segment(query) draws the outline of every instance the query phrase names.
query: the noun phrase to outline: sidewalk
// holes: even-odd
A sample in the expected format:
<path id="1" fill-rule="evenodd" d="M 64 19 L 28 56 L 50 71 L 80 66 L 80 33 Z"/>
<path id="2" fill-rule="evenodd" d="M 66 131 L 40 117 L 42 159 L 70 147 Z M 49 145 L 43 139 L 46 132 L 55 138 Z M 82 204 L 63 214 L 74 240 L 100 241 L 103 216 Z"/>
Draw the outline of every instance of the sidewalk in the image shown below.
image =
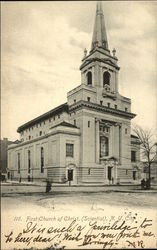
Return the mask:
<path id="1" fill-rule="evenodd" d="M 105 192 L 109 193 L 112 192 L 131 193 L 157 193 L 157 186 L 151 186 L 153 187 L 149 190 L 141 190 L 141 186 L 139 185 L 114 185 L 86 186 L 77 186 L 57 185 L 53 184 L 50 192 L 61 193 L 73 193 L 71 192 L 78 193 L 96 193 Z M 19 183 L 20 182 L 15 182 L 1 183 L 1 193 L 3 194 L 7 194 L 12 193 L 16 194 L 39 193 L 45 193 L 46 183 L 44 182 L 39 183 L 31 182 L 23 182 Z"/>

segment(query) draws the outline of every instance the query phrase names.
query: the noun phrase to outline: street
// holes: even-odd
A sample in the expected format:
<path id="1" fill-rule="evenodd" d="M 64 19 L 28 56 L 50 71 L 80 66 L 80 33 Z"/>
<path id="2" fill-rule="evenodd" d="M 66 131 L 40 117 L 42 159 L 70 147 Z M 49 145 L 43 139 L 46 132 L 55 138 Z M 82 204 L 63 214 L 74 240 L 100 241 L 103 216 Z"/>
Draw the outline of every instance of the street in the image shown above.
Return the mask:
<path id="1" fill-rule="evenodd" d="M 145 220 L 151 221 L 151 231 L 146 232 L 140 231 L 139 232 L 142 239 L 139 244 L 143 244 L 148 247 L 156 245 L 155 234 L 148 238 L 146 235 L 144 239 L 142 235 L 151 232 L 156 232 L 156 228 L 157 214 L 156 215 L 157 194 L 156 190 L 152 190 L 145 192 L 140 190 L 139 187 L 103 187 L 80 187 L 78 191 L 78 187 L 54 187 L 50 193 L 46 194 L 44 186 L 29 186 L 20 184 L 22 185 L 2 185 L 2 192 L 1 206 L 2 212 L 2 241 L 3 249 L 8 250 L 13 249 L 15 242 L 12 246 L 10 242 L 6 244 L 6 235 L 9 234 L 10 230 L 18 235 L 19 232 L 23 232 L 25 226 L 26 228 L 27 223 L 33 223 L 34 227 L 39 225 L 45 228 L 52 225 L 52 224 L 60 227 L 62 225 L 68 226 L 72 223 L 77 223 L 84 228 L 91 225 L 90 223 L 106 223 L 117 222 L 120 218 L 130 225 L 133 223 L 139 224 Z M 40 247 L 37 249 L 57 249 L 55 248 L 44 248 L 44 245 L 39 244 L 28 245 L 21 243 L 21 239 L 17 245 L 17 239 L 15 239 L 16 245 L 16 249 L 22 249 L 19 247 L 27 247 L 24 249 L 32 249 L 30 247 Z M 65 243 L 65 248 L 70 249 L 74 247 L 78 248 L 78 243 L 76 239 L 71 242 L 69 239 L 61 238 Z M 124 246 L 130 242 L 124 239 L 123 241 L 115 242 L 114 240 L 115 245 L 107 246 L 110 248 L 118 248 Z M 102 249 L 102 245 L 98 245 L 96 249 Z M 85 249 L 85 245 L 81 247 L 80 245 L 79 249 Z M 76 233 L 72 236 L 76 238 Z M 57 241 L 58 245 L 62 241 Z M 130 244 L 135 244 L 132 240 Z M 142 248 L 142 245 L 136 247 Z M 92 245 L 93 249 L 96 245 Z M 86 246 L 88 250 L 89 245 Z M 56 248 L 59 249 L 65 249 L 63 248 Z M 104 244 L 110 244 L 105 242 Z M 34 231 L 32 232 L 36 235 Z"/>

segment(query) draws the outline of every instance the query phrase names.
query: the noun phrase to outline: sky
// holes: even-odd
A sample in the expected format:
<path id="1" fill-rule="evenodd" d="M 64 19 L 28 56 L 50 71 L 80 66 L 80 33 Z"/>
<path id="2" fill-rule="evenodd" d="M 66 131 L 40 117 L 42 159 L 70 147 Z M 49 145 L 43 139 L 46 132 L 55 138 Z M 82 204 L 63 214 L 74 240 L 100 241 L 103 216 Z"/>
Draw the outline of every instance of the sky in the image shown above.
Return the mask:
<path id="1" fill-rule="evenodd" d="M 2 63 L 1 68 L 1 102 L 2 106 L 1 111 L 1 138 L 6 137 L 12 140 L 18 139 L 19 135 L 16 131 L 19 126 L 32 119 L 42 114 L 67 101 L 67 92 L 72 89 L 81 84 L 81 76 L 79 68 L 83 57 L 84 49 L 90 50 L 96 9 L 96 1 L 53 1 L 49 2 L 45 1 L 23 2 L 17 1 L 1 3 L 1 42 L 2 52 L 1 59 Z M 116 48 L 116 54 L 120 68 L 119 77 L 119 93 L 132 99 L 132 112 L 138 115 L 133 119 L 133 123 L 152 130 L 155 132 L 157 128 L 157 40 L 157 2 L 153 1 L 103 1 L 103 7 L 108 40 L 110 50 Z"/>

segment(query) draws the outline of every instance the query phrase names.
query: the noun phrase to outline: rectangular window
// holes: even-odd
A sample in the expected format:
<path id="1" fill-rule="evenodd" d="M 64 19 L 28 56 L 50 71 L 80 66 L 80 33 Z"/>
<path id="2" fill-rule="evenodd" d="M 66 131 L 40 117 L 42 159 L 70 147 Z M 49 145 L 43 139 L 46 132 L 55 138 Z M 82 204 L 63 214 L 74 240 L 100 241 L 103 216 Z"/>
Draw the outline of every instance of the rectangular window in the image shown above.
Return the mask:
<path id="1" fill-rule="evenodd" d="M 20 163 L 21 165 L 20 160 L 20 153 L 18 153 L 18 173 L 20 173 Z"/>
<path id="2" fill-rule="evenodd" d="M 89 167 L 88 171 L 88 175 L 92 174 L 91 173 L 91 169 Z"/>
<path id="3" fill-rule="evenodd" d="M 30 174 L 31 168 L 31 154 L 29 149 L 28 151 L 28 174 Z"/>
<path id="4" fill-rule="evenodd" d="M 42 131 L 40 131 L 40 137 L 42 135 Z"/>
<path id="5" fill-rule="evenodd" d="M 90 127 L 90 121 L 88 121 L 88 127 Z"/>
<path id="6" fill-rule="evenodd" d="M 110 103 L 107 103 L 107 104 L 110 109 Z"/>
<path id="7" fill-rule="evenodd" d="M 74 153 L 74 145 L 72 144 L 66 143 L 66 157 L 73 157 Z"/>
<path id="8" fill-rule="evenodd" d="M 136 151 L 131 151 L 131 162 L 136 162 Z"/>
<path id="9" fill-rule="evenodd" d="M 74 103 L 76 103 L 76 99 L 74 99 Z"/>
<path id="10" fill-rule="evenodd" d="M 76 127 L 76 120 L 74 120 L 74 124 Z"/>
<path id="11" fill-rule="evenodd" d="M 100 105 L 102 106 L 103 105 L 103 101 L 100 101 Z"/>
<path id="12" fill-rule="evenodd" d="M 44 149 L 45 148 L 41 147 L 41 173 L 44 173 Z"/>
<path id="13" fill-rule="evenodd" d="M 117 109 L 117 105 L 115 105 L 115 109 Z"/>
<path id="14" fill-rule="evenodd" d="M 127 112 L 127 110 L 129 109 L 125 108 L 125 112 Z"/>
<path id="15" fill-rule="evenodd" d="M 125 128 L 125 134 L 127 134 L 128 130 L 127 132 L 127 128 Z"/>
<path id="16" fill-rule="evenodd" d="M 90 102 L 90 97 L 87 97 L 87 101 Z"/>
<path id="17" fill-rule="evenodd" d="M 58 120 L 60 117 L 60 115 L 58 115 Z"/>

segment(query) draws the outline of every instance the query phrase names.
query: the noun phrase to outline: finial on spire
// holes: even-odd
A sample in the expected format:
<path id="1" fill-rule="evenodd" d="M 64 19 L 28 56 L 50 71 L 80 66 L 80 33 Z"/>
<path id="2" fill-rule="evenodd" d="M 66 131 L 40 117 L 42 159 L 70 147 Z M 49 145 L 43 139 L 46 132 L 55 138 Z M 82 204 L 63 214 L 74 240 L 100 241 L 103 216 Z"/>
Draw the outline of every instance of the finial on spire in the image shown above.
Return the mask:
<path id="1" fill-rule="evenodd" d="M 93 33 L 92 43 L 91 50 L 95 48 L 96 46 L 101 47 L 107 50 L 108 50 L 108 45 L 106 31 L 105 27 L 104 16 L 103 12 L 102 3 L 101 1 L 97 1 L 96 13 L 95 22 Z"/>
<path id="2" fill-rule="evenodd" d="M 84 57 L 86 57 L 87 53 L 87 49 L 85 47 L 84 52 Z"/>
<path id="3" fill-rule="evenodd" d="M 113 57 L 116 57 L 116 51 L 115 47 L 112 51 L 113 55 Z"/>

